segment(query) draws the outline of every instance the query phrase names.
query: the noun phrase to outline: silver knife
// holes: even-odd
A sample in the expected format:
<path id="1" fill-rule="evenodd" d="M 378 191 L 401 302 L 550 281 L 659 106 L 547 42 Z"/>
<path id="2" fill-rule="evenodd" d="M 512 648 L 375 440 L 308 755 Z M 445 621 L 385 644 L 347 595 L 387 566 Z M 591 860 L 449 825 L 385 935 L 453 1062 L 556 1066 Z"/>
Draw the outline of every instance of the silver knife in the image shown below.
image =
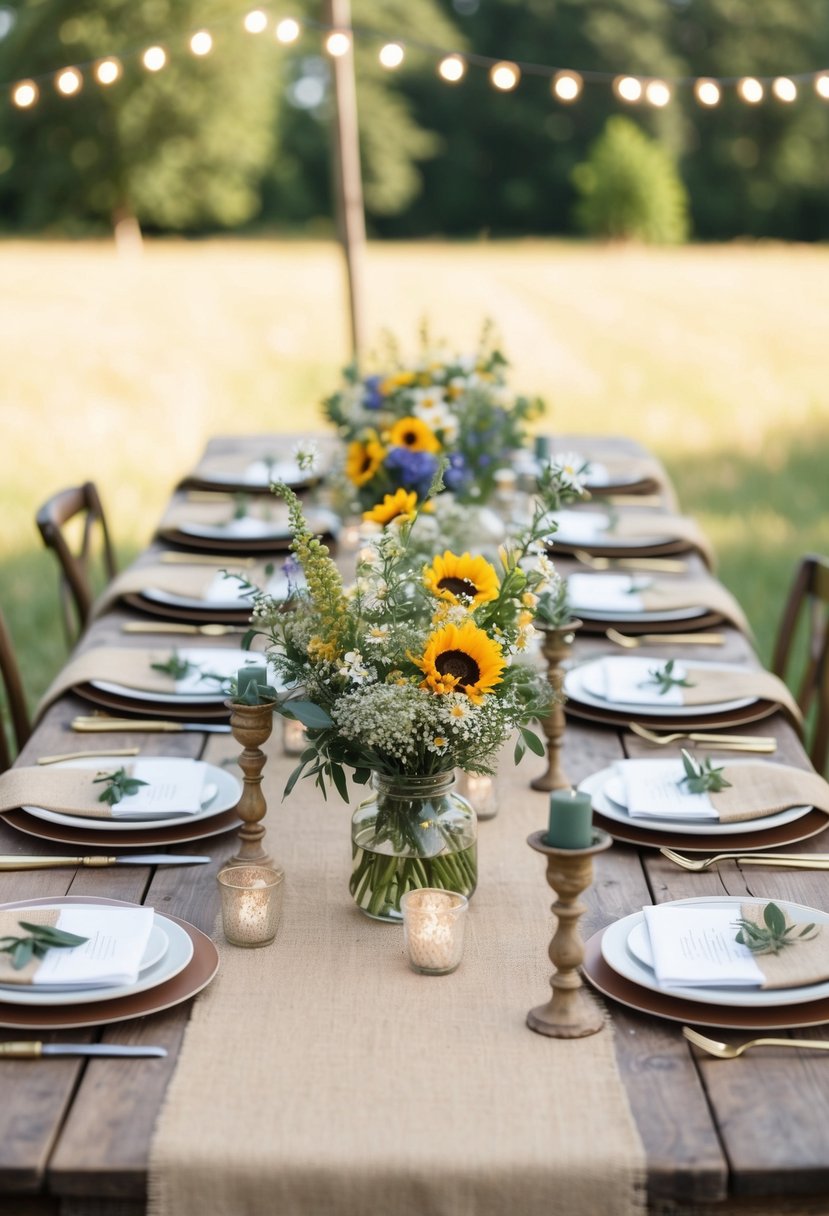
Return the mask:
<path id="1" fill-rule="evenodd" d="M 197 723 L 173 721 L 157 719 L 131 719 L 101 715 L 87 716 L 80 715 L 72 720 L 71 727 L 74 731 L 85 732 L 137 731 L 154 731 L 174 733 L 185 731 L 208 733 L 230 733 L 230 723 Z"/>
<path id="2" fill-rule="evenodd" d="M 46 1043 L 39 1041 L 0 1042 L 0 1058 L 25 1059 L 33 1059 L 45 1056 L 69 1056 L 74 1055 L 104 1057 L 145 1057 L 160 1058 L 168 1056 L 167 1049 L 156 1046 L 125 1045 L 104 1043 L 84 1044 Z"/>
<path id="3" fill-rule="evenodd" d="M 203 855 L 183 855 L 158 853 L 115 856 L 107 856 L 97 855 L 82 857 L 58 856 L 60 857 L 13 855 L 0 855 L 0 871 L 22 870 L 71 866 L 78 866 L 90 868 L 105 867 L 119 864 L 138 865 L 184 865 L 209 863 L 211 857 Z"/>

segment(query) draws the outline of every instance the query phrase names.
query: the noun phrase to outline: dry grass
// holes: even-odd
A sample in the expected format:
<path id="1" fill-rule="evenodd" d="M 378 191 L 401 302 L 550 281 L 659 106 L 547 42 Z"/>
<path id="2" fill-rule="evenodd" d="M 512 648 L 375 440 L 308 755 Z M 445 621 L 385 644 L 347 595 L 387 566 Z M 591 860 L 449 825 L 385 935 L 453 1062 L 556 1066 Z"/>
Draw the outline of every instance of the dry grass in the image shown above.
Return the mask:
<path id="1" fill-rule="evenodd" d="M 811 547 L 829 551 L 824 468 L 829 457 L 829 409 L 824 360 L 825 333 L 829 332 L 829 249 L 805 247 L 735 246 L 654 251 L 527 241 L 498 244 L 374 245 L 369 250 L 366 269 L 367 329 L 377 340 L 385 326 L 411 351 L 422 319 L 455 347 L 473 347 L 485 317 L 493 319 L 512 364 L 514 387 L 543 395 L 551 406 L 546 425 L 560 431 L 621 432 L 641 439 L 669 462 L 685 507 L 701 517 L 721 555 L 723 577 L 745 601 L 765 648 L 795 556 Z M 138 261 L 119 258 L 109 244 L 6 243 L 0 292 L 0 362 L 4 423 L 0 462 L 0 545 L 5 579 L 1 598 L 26 659 L 30 686 L 36 692 L 64 654 L 54 632 L 52 573 L 36 539 L 32 518 L 38 503 L 57 487 L 91 477 L 99 483 L 118 543 L 126 553 L 145 543 L 169 491 L 214 432 L 319 428 L 318 400 L 333 387 L 347 355 L 344 284 L 338 252 L 329 244 L 268 241 L 153 242 Z"/>

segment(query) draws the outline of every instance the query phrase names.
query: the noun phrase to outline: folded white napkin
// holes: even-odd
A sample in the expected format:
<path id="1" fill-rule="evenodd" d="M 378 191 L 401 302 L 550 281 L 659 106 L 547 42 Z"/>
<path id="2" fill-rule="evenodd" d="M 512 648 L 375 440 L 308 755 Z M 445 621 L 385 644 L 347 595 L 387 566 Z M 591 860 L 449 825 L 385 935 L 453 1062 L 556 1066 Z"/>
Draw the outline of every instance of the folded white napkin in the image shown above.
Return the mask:
<path id="1" fill-rule="evenodd" d="M 568 579 L 568 597 L 573 611 L 642 613 L 646 609 L 642 598 L 635 589 L 643 590 L 652 585 L 653 580 L 643 576 L 635 577 L 623 574 L 598 574 L 572 573 Z"/>
<path id="2" fill-rule="evenodd" d="M 135 983 L 139 974 L 141 960 L 145 953 L 153 925 L 154 913 L 152 908 L 76 907 L 67 906 L 59 911 L 56 928 L 88 938 L 85 944 L 72 948 L 50 949 L 35 968 L 26 969 L 27 978 L 23 982 L 41 987 L 66 986 L 91 987 L 121 985 Z M 14 909 L 14 918 L 27 921 L 27 912 L 36 913 L 37 909 Z M 4 971 L 3 983 L 15 982 L 14 973 Z"/>
<path id="3" fill-rule="evenodd" d="M 131 778 L 147 782 L 133 794 L 127 795 L 111 806 L 112 818 L 118 820 L 164 818 L 185 814 L 194 814 L 201 811 L 207 766 L 201 761 L 185 759 L 138 759 L 129 764 Z M 102 765 L 99 761 L 98 766 L 102 771 L 109 771 L 109 765 Z M 118 761 L 110 761 L 114 772 L 118 766 Z"/>
<path id="4" fill-rule="evenodd" d="M 205 591 L 204 600 L 212 604 L 231 604 L 244 606 L 251 604 L 251 594 L 245 582 L 236 576 L 227 576 L 217 571 Z M 290 591 L 287 577 L 278 571 L 262 589 L 275 600 L 284 600 Z M 301 585 L 304 581 L 300 575 L 293 578 L 294 586 Z"/>
<path id="5" fill-rule="evenodd" d="M 641 759 L 619 761 L 614 766 L 614 772 L 621 780 L 624 787 L 625 804 L 631 817 L 675 818 L 685 820 L 717 820 L 719 816 L 707 793 L 688 793 L 687 786 L 678 784 L 685 773 L 681 759 Z"/>
<path id="6" fill-rule="evenodd" d="M 243 482 L 250 485 L 267 486 L 273 481 L 283 481 L 290 485 L 306 479 L 306 475 L 302 473 L 295 462 L 278 462 L 270 464 L 263 460 L 254 460 L 245 469 L 243 475 Z"/>
<path id="7" fill-rule="evenodd" d="M 190 671 L 181 679 L 175 681 L 175 692 L 180 695 L 207 694 L 221 692 L 222 685 L 210 676 L 218 676 L 225 680 L 236 676 L 240 668 L 256 664 L 262 665 L 263 655 L 240 649 L 214 648 L 178 648 L 177 653 L 181 659 L 194 664 L 196 669 Z M 267 671 L 267 683 L 277 687 L 277 675 L 269 664 Z"/>
<path id="8" fill-rule="evenodd" d="M 585 672 L 586 679 L 590 681 L 589 690 L 609 701 L 628 704 L 678 706 L 683 706 L 683 691 L 681 686 L 674 684 L 664 694 L 660 692 L 650 673 L 663 667 L 664 663 L 660 659 L 626 655 L 606 657 Z M 675 662 L 673 672 L 675 679 L 685 678 L 686 669 L 681 663 Z"/>
<path id="9" fill-rule="evenodd" d="M 558 531 L 551 536 L 554 544 L 557 535 L 570 543 L 588 543 L 597 541 L 606 531 L 610 522 L 610 518 L 607 513 L 590 511 L 570 511 L 564 510 L 554 514 L 551 518 L 558 526 Z"/>
<path id="10" fill-rule="evenodd" d="M 669 905 L 644 906 L 643 910 L 652 952 L 654 972 L 660 987 L 694 986 L 759 987 L 764 983 L 764 975 L 750 950 L 736 941 L 737 927 L 735 923 L 741 914 L 739 905 L 731 907 L 703 906 L 696 907 Z"/>

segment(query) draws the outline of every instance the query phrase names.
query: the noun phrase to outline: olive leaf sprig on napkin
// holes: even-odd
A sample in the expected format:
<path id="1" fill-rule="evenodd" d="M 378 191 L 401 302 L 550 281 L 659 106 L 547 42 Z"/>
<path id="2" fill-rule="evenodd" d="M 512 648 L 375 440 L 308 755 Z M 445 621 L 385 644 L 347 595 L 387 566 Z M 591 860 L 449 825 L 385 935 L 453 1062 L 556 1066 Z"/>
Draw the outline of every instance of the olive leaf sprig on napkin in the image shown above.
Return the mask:
<path id="1" fill-rule="evenodd" d="M 684 775 L 677 784 L 681 786 L 687 784 L 688 792 L 695 794 L 710 792 L 717 792 L 726 788 L 731 788 L 731 784 L 723 775 L 724 771 L 723 767 L 715 768 L 710 757 L 704 757 L 697 769 L 695 765 L 693 759 L 687 750 L 682 749 L 681 753 L 684 770 Z"/>
<path id="2" fill-rule="evenodd" d="M 652 684 L 657 685 L 659 695 L 665 695 L 673 686 L 690 687 L 695 685 L 684 676 L 680 677 L 674 674 L 675 659 L 670 659 L 661 667 L 649 670 L 649 678 L 641 683 L 643 687 Z"/>
<path id="3" fill-rule="evenodd" d="M 129 776 L 123 767 L 115 771 L 107 773 L 101 773 L 93 779 L 93 784 L 106 783 L 106 788 L 100 793 L 98 801 L 107 803 L 111 806 L 121 801 L 123 797 L 135 794 L 141 786 L 148 785 L 147 781 Z"/>
<path id="4" fill-rule="evenodd" d="M 72 948 L 83 944 L 90 939 L 51 926 L 35 924 L 24 921 L 18 921 L 20 928 L 27 931 L 26 936 L 17 937 L 10 935 L 0 938 L 0 953 L 7 953 L 11 955 L 13 970 L 22 970 L 33 957 L 43 959 L 50 948 Z"/>
<path id="5" fill-rule="evenodd" d="M 170 676 L 173 680 L 180 680 L 184 678 L 192 671 L 198 670 L 198 665 L 181 657 L 177 651 L 173 651 L 169 659 L 163 662 L 155 662 L 150 664 L 151 669 Z"/>
<path id="6" fill-rule="evenodd" d="M 785 914 L 773 901 L 765 905 L 763 913 L 763 926 L 741 917 L 734 924 L 739 928 L 735 940 L 756 954 L 778 954 L 784 948 L 815 937 L 818 931 L 814 922 L 804 926 L 794 923 L 787 926 Z"/>

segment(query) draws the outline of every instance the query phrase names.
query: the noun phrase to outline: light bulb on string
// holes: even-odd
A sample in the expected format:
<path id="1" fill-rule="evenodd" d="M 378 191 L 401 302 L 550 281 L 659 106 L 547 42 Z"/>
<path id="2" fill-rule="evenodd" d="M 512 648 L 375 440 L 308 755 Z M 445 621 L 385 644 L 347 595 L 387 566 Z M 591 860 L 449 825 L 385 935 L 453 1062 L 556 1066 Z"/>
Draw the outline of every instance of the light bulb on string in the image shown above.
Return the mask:
<path id="1" fill-rule="evenodd" d="M 635 77 L 627 76 L 617 77 L 614 83 L 614 88 L 618 96 L 624 101 L 631 103 L 639 101 L 642 97 L 643 89 L 641 81 Z"/>
<path id="2" fill-rule="evenodd" d="M 519 83 L 521 74 L 518 65 L 509 61 L 502 61 L 492 66 L 489 73 L 491 82 L 496 89 L 506 92 L 514 89 Z"/>
<path id="3" fill-rule="evenodd" d="M 797 88 L 794 82 L 790 78 L 784 77 L 777 77 L 772 84 L 772 91 L 775 97 L 780 101 L 788 104 L 795 101 L 797 97 Z"/>
<path id="4" fill-rule="evenodd" d="M 163 69 L 167 62 L 167 54 L 163 47 L 157 46 L 153 46 L 144 51 L 142 58 L 143 65 L 148 71 L 157 72 Z"/>
<path id="5" fill-rule="evenodd" d="M 76 68 L 72 67 L 60 71 L 55 78 L 55 86 L 60 93 L 64 96 L 73 96 L 80 92 L 83 83 L 83 79 L 81 73 Z"/>
<path id="6" fill-rule="evenodd" d="M 403 62 L 405 54 L 403 46 L 395 41 L 384 45 L 379 52 L 379 60 L 382 66 L 390 70 L 393 70 L 400 66 Z"/>
<path id="7" fill-rule="evenodd" d="M 299 22 L 292 18 L 284 18 L 276 24 L 275 34 L 276 40 L 285 45 L 295 42 L 298 38 L 301 31 Z"/>
<path id="8" fill-rule="evenodd" d="M 738 83 L 737 90 L 742 99 L 747 103 L 752 105 L 757 104 L 762 101 L 764 94 L 763 86 L 757 79 L 750 77 L 746 77 L 741 79 Z"/>
<path id="9" fill-rule="evenodd" d="M 656 79 L 648 82 L 645 88 L 645 98 L 648 103 L 658 108 L 662 108 L 670 102 L 671 96 L 671 92 L 667 83 L 661 80 Z"/>
<path id="10" fill-rule="evenodd" d="M 193 34 L 190 40 L 190 49 L 192 53 L 198 57 L 202 57 L 208 55 L 213 48 L 213 39 L 210 33 L 205 30 L 200 30 Z"/>
<path id="11" fill-rule="evenodd" d="M 438 73 L 442 79 L 448 83 L 457 83 L 464 78 L 466 70 L 466 64 L 463 58 L 456 54 L 450 54 L 442 59 L 438 65 Z"/>
<path id="12" fill-rule="evenodd" d="M 349 35 L 342 31 L 333 31 L 328 36 L 325 43 L 325 47 L 328 53 L 333 57 L 341 57 L 348 53 L 352 44 Z"/>
<path id="13" fill-rule="evenodd" d="M 829 100 L 829 73 L 821 73 L 816 76 L 814 81 L 815 89 L 818 95 L 825 100 Z"/>
<path id="14" fill-rule="evenodd" d="M 37 84 L 32 80 L 25 80 L 19 82 L 13 87 L 11 96 L 14 105 L 21 109 L 26 109 L 35 105 L 39 97 L 39 90 Z"/>
<path id="15" fill-rule="evenodd" d="M 582 77 L 578 73 L 571 71 L 558 71 L 553 78 L 551 84 L 551 91 L 558 100 L 569 103 L 577 99 L 582 91 L 583 83 Z"/>
<path id="16" fill-rule="evenodd" d="M 116 82 L 122 74 L 122 66 L 119 60 L 111 57 L 98 61 L 93 69 L 95 77 L 99 84 L 104 86 L 108 86 Z"/>
<path id="17" fill-rule="evenodd" d="M 257 34 L 261 33 L 267 28 L 268 20 L 267 15 L 262 10 L 256 9 L 247 13 L 244 19 L 243 24 L 246 31 L 253 34 Z"/>
<path id="18" fill-rule="evenodd" d="M 700 104 L 707 107 L 712 107 L 717 105 L 721 99 L 721 89 L 718 83 L 711 79 L 701 79 L 696 81 L 694 88 L 694 92 L 697 99 Z"/>

